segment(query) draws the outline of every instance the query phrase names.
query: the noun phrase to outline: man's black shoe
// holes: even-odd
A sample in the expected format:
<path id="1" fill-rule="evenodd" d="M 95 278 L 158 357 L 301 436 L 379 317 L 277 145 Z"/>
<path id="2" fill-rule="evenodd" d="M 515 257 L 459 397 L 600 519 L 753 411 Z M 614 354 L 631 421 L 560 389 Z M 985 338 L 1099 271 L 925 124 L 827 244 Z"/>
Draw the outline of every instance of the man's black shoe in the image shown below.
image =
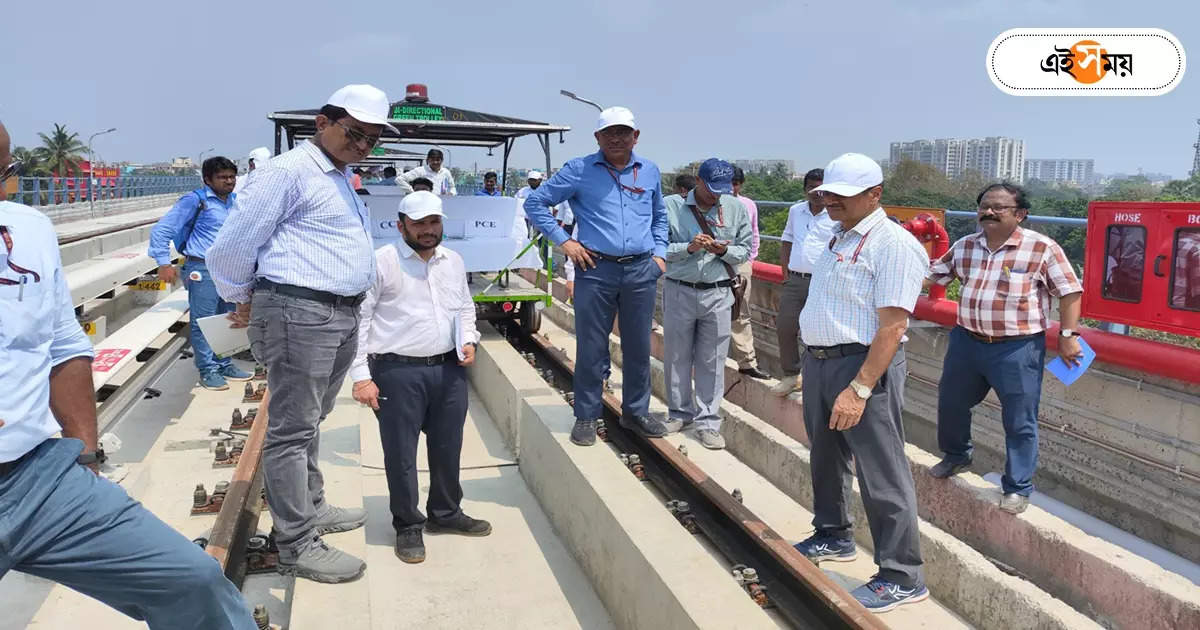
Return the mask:
<path id="1" fill-rule="evenodd" d="M 399 559 L 406 563 L 412 564 L 424 562 L 426 555 L 425 548 L 423 542 L 422 531 L 420 527 L 410 527 L 397 532 L 395 547 L 395 553 Z"/>
<path id="2" fill-rule="evenodd" d="M 930 469 L 930 475 L 936 478 L 943 479 L 948 478 L 969 469 L 971 465 L 971 460 L 960 461 L 956 461 L 945 458 Z"/>
<path id="3" fill-rule="evenodd" d="M 644 437 L 661 437 L 668 434 L 668 430 L 666 426 L 662 421 L 650 416 L 634 416 L 628 417 L 623 415 L 619 421 L 620 425 L 624 428 L 636 432 Z"/>
<path id="4" fill-rule="evenodd" d="M 769 375 L 761 370 L 756 365 L 751 367 L 743 368 L 739 369 L 739 373 L 742 374 L 747 375 L 753 378 L 765 380 L 770 378 Z"/>
<path id="5" fill-rule="evenodd" d="M 594 444 L 596 440 L 598 422 L 594 419 L 590 420 L 577 419 L 570 435 L 571 442 L 577 445 L 584 446 L 590 446 Z"/>
<path id="6" fill-rule="evenodd" d="M 490 523 L 486 521 L 472 518 L 461 512 L 456 516 L 446 521 L 436 521 L 428 518 L 425 523 L 425 530 L 430 533 L 442 533 L 481 537 L 489 535 L 492 530 Z"/>

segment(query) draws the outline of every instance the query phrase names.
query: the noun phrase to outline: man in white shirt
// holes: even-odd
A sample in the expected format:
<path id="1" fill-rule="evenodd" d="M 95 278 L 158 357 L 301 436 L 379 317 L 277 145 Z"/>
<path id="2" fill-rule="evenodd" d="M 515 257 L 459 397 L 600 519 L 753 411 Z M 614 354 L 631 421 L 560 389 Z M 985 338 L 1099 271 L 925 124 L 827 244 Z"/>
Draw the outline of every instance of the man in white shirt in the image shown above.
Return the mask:
<path id="1" fill-rule="evenodd" d="M 240 193 L 245 186 L 253 172 L 260 166 L 265 166 L 271 157 L 270 150 L 266 147 L 259 147 L 250 151 L 247 163 L 247 172 L 237 177 L 235 186 L 234 193 Z"/>
<path id="2" fill-rule="evenodd" d="M 770 390 L 777 396 L 786 396 L 801 389 L 801 346 L 799 340 L 799 315 L 806 303 L 815 262 L 829 243 L 836 225 L 825 210 L 824 200 L 812 191 L 823 183 L 824 169 L 816 168 L 805 174 L 804 185 L 807 200 L 793 205 L 789 210 L 787 224 L 781 237 L 780 260 L 784 267 L 784 284 L 776 321 L 781 367 L 784 377 Z"/>
<path id="3" fill-rule="evenodd" d="M 453 175 L 449 168 L 443 168 L 444 156 L 442 151 L 438 149 L 431 149 L 427 154 L 426 165 L 414 168 L 397 177 L 396 184 L 408 193 L 414 192 L 410 182 L 418 178 L 425 178 L 433 183 L 433 193 L 442 196 L 457 196 L 457 191 Z"/>
<path id="4" fill-rule="evenodd" d="M 463 260 L 458 253 L 440 246 L 443 236 L 441 199 L 431 192 L 417 191 L 401 200 L 398 227 L 405 240 L 376 250 L 376 277 L 361 306 L 357 354 L 351 369 L 354 399 L 373 408 L 380 426 L 393 523 L 397 533 L 394 553 L 405 563 L 421 563 L 425 558 L 422 531 L 484 537 L 492 532 L 490 523 L 465 516 L 460 506 L 462 491 L 459 479 L 459 465 L 468 401 L 468 384 L 464 368 L 473 364 L 477 341 L 476 312 L 468 286 Z M 419 434 L 426 433 L 431 483 L 427 503 L 428 521 L 418 508 L 418 478 L 416 464 Z"/>

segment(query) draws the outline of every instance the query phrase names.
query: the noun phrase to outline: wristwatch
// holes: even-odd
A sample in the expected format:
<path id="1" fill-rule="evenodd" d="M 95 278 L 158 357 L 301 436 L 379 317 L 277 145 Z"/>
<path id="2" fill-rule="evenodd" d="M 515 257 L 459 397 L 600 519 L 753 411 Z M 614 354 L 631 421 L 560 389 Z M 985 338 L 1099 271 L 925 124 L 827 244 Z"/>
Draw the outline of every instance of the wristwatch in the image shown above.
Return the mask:
<path id="1" fill-rule="evenodd" d="M 103 464 L 107 459 L 107 458 L 102 448 L 99 448 L 93 452 L 80 454 L 77 459 L 77 463 L 83 465 L 90 465 L 94 463 L 99 464 Z"/>
<path id="2" fill-rule="evenodd" d="M 872 393 L 872 389 L 859 383 L 855 380 L 851 380 L 849 386 L 860 399 L 865 400 L 869 399 Z"/>
<path id="3" fill-rule="evenodd" d="M 1060 337 L 1067 338 L 1072 337 L 1077 335 L 1078 333 L 1072 329 L 1064 328 L 1060 330 Z"/>

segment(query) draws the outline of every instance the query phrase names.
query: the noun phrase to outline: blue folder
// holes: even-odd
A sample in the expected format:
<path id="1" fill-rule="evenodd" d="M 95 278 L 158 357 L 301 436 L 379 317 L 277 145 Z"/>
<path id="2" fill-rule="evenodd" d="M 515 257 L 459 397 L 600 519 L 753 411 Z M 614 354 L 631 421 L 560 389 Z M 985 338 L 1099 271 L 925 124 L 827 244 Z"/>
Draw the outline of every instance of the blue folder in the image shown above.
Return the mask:
<path id="1" fill-rule="evenodd" d="M 1083 353 L 1079 366 L 1070 366 L 1060 357 L 1056 357 L 1046 365 L 1046 369 L 1068 387 L 1087 371 L 1095 358 L 1096 354 L 1083 338 L 1079 337 L 1080 346 Z"/>

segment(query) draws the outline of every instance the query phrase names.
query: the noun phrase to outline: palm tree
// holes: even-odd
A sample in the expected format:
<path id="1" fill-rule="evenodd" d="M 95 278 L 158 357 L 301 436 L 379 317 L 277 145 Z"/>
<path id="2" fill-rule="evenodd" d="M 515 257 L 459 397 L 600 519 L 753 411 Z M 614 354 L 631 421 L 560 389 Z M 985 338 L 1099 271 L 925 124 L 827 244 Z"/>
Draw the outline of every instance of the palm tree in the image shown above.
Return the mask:
<path id="1" fill-rule="evenodd" d="M 42 132 L 38 134 L 44 145 L 35 149 L 37 156 L 45 163 L 45 168 L 62 176 L 69 176 L 72 170 L 77 176 L 81 168 L 79 163 L 83 158 L 82 153 L 87 152 L 87 146 L 79 140 L 78 133 L 69 133 L 65 125 L 60 125 L 56 123 L 52 134 L 48 136 Z"/>
<path id="2" fill-rule="evenodd" d="M 19 146 L 12 150 L 12 157 L 22 164 L 21 172 L 23 176 L 32 177 L 50 176 L 50 172 L 40 158 L 38 150 Z"/>

